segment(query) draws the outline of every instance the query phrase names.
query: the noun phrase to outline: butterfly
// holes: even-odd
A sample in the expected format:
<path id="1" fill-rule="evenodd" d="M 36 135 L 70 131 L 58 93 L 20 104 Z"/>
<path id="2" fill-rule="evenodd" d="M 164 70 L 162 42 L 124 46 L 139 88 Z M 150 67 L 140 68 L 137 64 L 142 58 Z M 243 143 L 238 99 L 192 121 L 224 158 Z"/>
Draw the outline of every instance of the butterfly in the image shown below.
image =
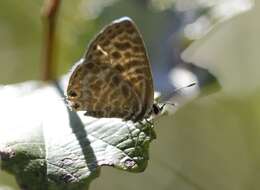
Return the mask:
<path id="1" fill-rule="evenodd" d="M 87 50 L 84 56 L 75 66 L 70 76 L 67 91 L 67 100 L 71 108 L 76 111 L 86 111 L 85 115 L 92 116 L 98 118 L 121 118 L 126 121 L 129 120 L 136 122 L 149 118 L 152 114 L 159 114 L 163 107 L 154 102 L 154 96 L 153 79 L 148 57 L 142 37 L 137 27 L 131 18 L 127 17 L 123 17 L 114 21 L 105 27 L 100 32 L 89 45 Z"/>

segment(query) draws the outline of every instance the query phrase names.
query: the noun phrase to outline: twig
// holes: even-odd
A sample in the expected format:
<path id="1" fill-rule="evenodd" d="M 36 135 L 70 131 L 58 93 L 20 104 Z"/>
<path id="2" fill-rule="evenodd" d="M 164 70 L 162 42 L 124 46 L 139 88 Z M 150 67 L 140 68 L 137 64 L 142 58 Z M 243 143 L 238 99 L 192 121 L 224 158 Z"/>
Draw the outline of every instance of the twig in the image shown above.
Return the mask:
<path id="1" fill-rule="evenodd" d="M 56 70 L 53 63 L 53 59 L 54 51 L 53 53 L 54 47 L 55 36 L 56 20 L 56 16 L 58 11 L 59 3 L 60 5 L 60 0 L 45 0 L 42 9 L 42 13 L 43 33 L 43 42 L 42 63 L 43 68 L 42 73 L 42 80 L 45 81 L 54 80 L 56 76 Z"/>

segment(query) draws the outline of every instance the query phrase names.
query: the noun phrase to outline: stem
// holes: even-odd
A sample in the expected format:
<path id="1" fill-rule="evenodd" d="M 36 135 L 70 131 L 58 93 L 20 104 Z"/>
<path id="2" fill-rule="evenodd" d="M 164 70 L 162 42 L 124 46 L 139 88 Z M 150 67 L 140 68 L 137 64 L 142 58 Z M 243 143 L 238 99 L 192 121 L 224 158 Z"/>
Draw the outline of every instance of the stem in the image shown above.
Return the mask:
<path id="1" fill-rule="evenodd" d="M 43 68 L 42 73 L 42 80 L 45 81 L 55 80 L 56 73 L 53 62 L 53 58 L 54 52 L 53 53 L 54 47 L 55 36 L 56 22 L 56 16 L 58 11 L 59 3 L 60 5 L 60 0 L 44 0 L 44 3 L 42 9 L 42 13 L 43 33 L 43 42 L 42 63 Z"/>

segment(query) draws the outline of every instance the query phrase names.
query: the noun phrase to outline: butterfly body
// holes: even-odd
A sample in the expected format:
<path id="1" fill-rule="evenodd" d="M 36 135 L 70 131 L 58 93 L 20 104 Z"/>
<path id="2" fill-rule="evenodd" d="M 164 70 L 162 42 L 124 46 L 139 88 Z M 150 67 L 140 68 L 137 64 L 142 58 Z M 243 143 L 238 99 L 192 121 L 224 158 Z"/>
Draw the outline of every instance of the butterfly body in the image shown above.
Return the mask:
<path id="1" fill-rule="evenodd" d="M 113 22 L 102 30 L 94 39 L 90 44 L 87 51 L 84 56 L 77 64 L 72 72 L 67 89 L 67 99 L 73 110 L 80 111 L 86 111 L 86 115 L 92 116 L 97 118 L 104 117 L 115 117 L 136 122 L 149 117 L 153 113 L 155 113 L 160 110 L 155 110 L 153 80 L 150 66 L 148 58 L 142 38 L 134 22 L 129 17 L 124 17 Z"/>

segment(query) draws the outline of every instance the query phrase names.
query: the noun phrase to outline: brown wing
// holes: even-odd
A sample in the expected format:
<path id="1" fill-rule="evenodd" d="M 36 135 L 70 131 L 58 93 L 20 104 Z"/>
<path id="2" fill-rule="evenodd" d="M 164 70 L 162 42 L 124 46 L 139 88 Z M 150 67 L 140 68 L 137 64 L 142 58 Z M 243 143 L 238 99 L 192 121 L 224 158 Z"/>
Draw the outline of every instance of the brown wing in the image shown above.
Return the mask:
<path id="1" fill-rule="evenodd" d="M 67 91 L 68 100 L 71 102 L 73 108 L 77 110 L 86 110 L 88 115 L 98 117 L 118 117 L 135 121 L 140 120 L 150 112 L 153 102 L 153 84 L 151 71 L 148 59 L 142 38 L 135 25 L 131 19 L 125 17 L 115 21 L 103 29 L 90 44 L 90 45 L 84 58 L 76 67 L 71 75 Z"/>

